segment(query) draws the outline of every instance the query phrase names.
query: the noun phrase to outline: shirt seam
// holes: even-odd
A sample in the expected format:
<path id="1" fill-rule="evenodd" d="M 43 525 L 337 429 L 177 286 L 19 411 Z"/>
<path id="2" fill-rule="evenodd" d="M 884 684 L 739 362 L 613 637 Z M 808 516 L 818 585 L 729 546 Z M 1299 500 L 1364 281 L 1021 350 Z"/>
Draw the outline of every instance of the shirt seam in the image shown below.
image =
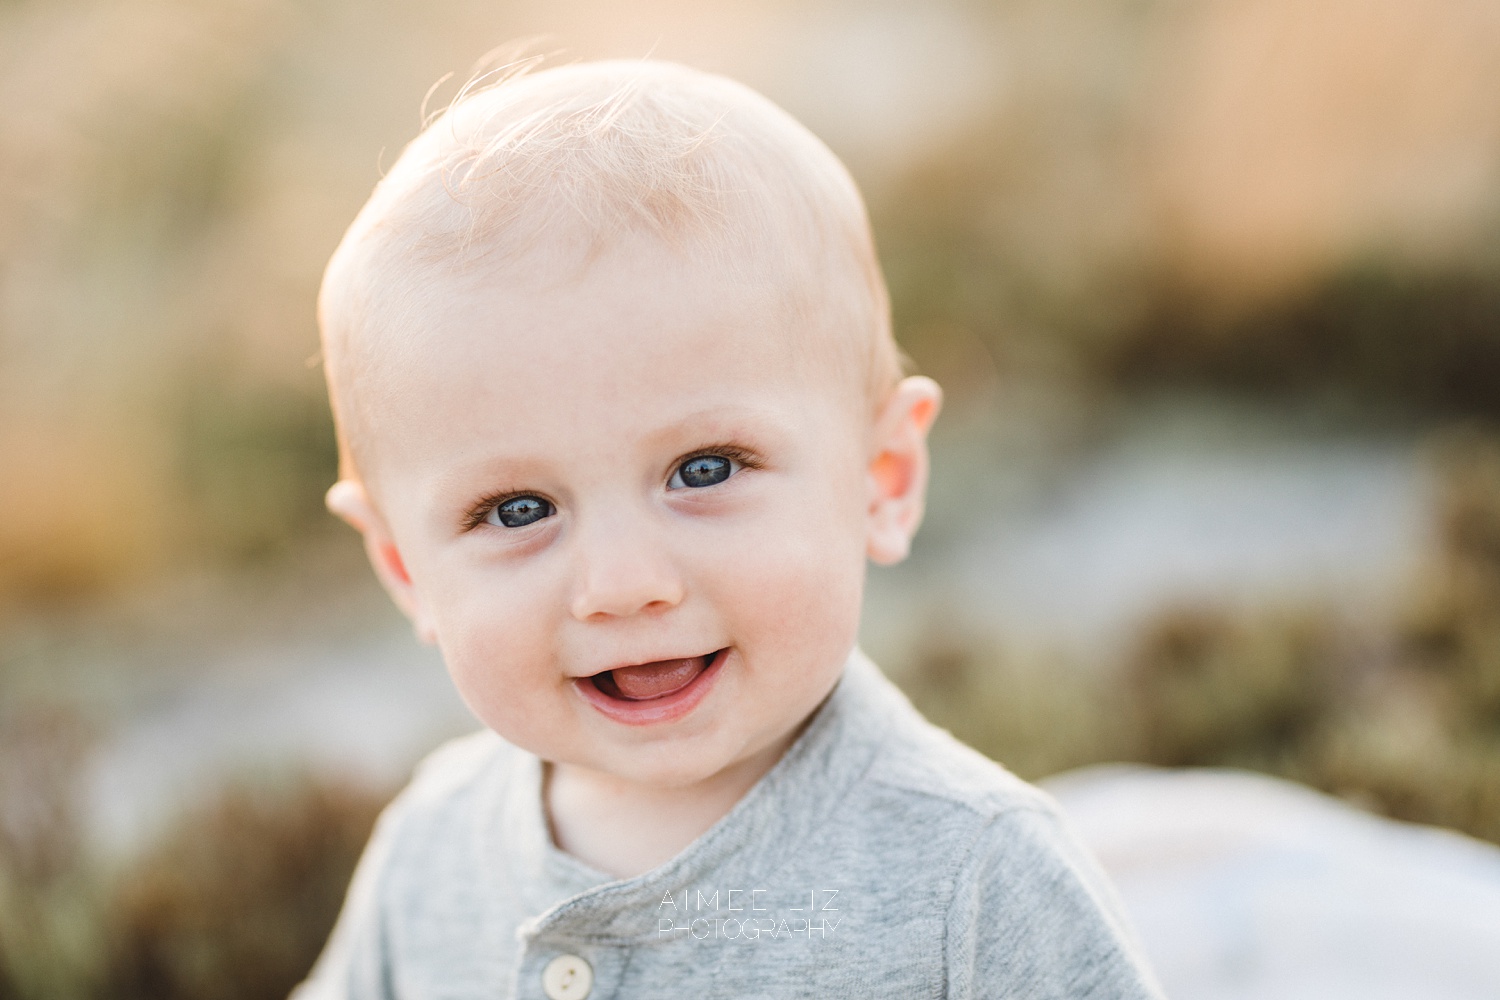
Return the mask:
<path id="1" fill-rule="evenodd" d="M 943 937 L 942 987 L 940 997 L 947 998 L 951 996 L 951 971 L 953 963 L 953 942 L 952 938 L 953 912 L 957 899 L 960 875 L 969 865 L 977 850 L 977 846 L 1000 817 L 994 816 L 978 829 L 965 847 L 962 856 L 951 870 L 947 904 L 944 910 Z"/>
<path id="2" fill-rule="evenodd" d="M 896 791 L 956 805 L 988 821 L 996 819 L 1008 813 L 1018 811 L 1029 811 L 1051 817 L 1052 811 L 1046 804 L 1026 801 L 1009 801 L 986 804 L 976 801 L 971 797 L 942 792 L 890 780 L 877 775 L 870 778 L 871 782 Z"/>
<path id="3" fill-rule="evenodd" d="M 942 973 L 943 982 L 940 996 L 947 998 L 951 996 L 952 940 L 952 927 L 959 888 L 961 884 L 960 875 L 974 863 L 979 845 L 988 840 L 1000 822 L 1007 816 L 1016 812 L 1030 812 L 1050 816 L 1050 811 L 1030 803 L 1017 803 L 1002 808 L 989 817 L 977 830 L 964 849 L 961 857 L 951 870 L 947 904 L 945 905 L 942 941 L 943 954 Z"/>

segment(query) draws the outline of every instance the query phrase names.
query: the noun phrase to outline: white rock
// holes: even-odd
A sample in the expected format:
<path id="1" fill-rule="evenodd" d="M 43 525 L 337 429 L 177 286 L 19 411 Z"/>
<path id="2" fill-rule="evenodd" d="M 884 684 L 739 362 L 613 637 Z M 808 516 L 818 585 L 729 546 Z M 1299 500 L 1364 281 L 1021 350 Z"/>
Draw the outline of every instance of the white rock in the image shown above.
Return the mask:
<path id="1" fill-rule="evenodd" d="M 1386 820 L 1293 783 L 1247 772 L 1203 769 L 1171 770 L 1115 765 L 1070 772 L 1042 783 L 1058 799 L 1112 878 L 1172 1000 L 1495 1000 L 1500 997 L 1500 848 L 1450 831 Z"/>

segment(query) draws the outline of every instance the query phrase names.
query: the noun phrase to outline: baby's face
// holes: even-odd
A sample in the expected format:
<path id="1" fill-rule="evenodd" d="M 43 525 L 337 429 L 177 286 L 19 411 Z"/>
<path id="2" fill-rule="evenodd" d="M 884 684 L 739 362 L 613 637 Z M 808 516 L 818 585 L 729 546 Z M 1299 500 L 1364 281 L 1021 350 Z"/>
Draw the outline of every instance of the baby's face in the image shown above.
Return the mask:
<path id="1" fill-rule="evenodd" d="M 659 786 L 679 786 L 705 779 L 784 740 L 828 693 L 855 641 L 877 479 L 871 475 L 873 429 L 870 406 L 854 380 L 819 371 L 818 353 L 793 350 L 798 332 L 767 291 L 748 291 L 643 239 L 615 248 L 574 281 L 505 279 L 452 291 L 438 315 L 424 316 L 422 352 L 378 376 L 372 407 L 390 414 L 377 429 L 370 491 L 396 554 L 395 587 L 421 633 L 437 642 L 464 700 L 489 727 L 540 757 Z"/>

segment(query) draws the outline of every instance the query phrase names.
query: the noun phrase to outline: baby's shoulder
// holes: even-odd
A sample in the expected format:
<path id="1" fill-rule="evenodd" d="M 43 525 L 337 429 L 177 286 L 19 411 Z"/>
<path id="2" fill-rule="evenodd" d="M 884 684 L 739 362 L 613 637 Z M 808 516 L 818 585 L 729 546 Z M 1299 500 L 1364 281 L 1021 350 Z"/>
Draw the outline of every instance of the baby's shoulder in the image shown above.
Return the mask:
<path id="1" fill-rule="evenodd" d="M 881 878 L 897 881 L 908 898 L 925 882 L 935 887 L 934 907 L 941 910 L 951 996 L 978 997 L 1009 993 L 1017 977 L 1038 987 L 1027 996 L 1103 996 L 1159 999 L 1111 885 L 1072 830 L 1056 800 L 924 719 L 908 702 L 887 717 L 880 748 L 865 777 L 866 801 L 883 805 L 886 823 L 907 827 L 904 861 L 886 859 Z"/>
<path id="2" fill-rule="evenodd" d="M 431 751 L 415 765 L 410 786 L 414 793 L 440 795 L 473 781 L 482 774 L 499 766 L 508 766 L 522 752 L 489 729 L 480 730 L 450 739 Z"/>
<path id="3" fill-rule="evenodd" d="M 861 729 L 877 734 L 875 753 L 843 807 L 839 832 L 829 834 L 879 855 L 886 870 L 902 868 L 918 881 L 927 880 L 956 887 L 955 879 L 976 878 L 1018 884 L 1050 879 L 1054 873 L 1077 867 L 1078 848 L 1060 808 L 1052 797 L 929 722 L 903 698 L 886 700 L 887 710 Z"/>
<path id="4" fill-rule="evenodd" d="M 411 779 L 386 809 L 401 826 L 424 825 L 429 822 L 447 823 L 457 812 L 471 812 L 478 802 L 493 799 L 514 777 L 523 763 L 524 753 L 491 731 L 485 729 L 446 741 L 428 754 L 415 766 Z"/>
<path id="5" fill-rule="evenodd" d="M 923 809 L 939 808 L 966 816 L 980 826 L 1003 814 L 1018 810 L 1055 816 L 1059 808 L 1051 797 L 924 718 L 913 708 L 904 704 L 883 736 L 881 746 L 866 777 L 876 785 L 908 796 Z"/>

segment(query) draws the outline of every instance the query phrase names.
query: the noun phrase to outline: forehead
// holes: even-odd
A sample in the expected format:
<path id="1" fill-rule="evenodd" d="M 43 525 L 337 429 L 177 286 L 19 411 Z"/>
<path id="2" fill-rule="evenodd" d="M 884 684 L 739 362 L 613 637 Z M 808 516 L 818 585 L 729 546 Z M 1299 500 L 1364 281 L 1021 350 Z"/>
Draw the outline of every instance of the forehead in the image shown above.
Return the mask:
<path id="1" fill-rule="evenodd" d="M 780 281 L 688 258 L 653 239 L 624 240 L 586 264 L 570 267 L 512 267 L 434 282 L 424 291 L 424 302 L 368 371 L 359 392 L 376 469 L 410 469 L 487 461 L 498 452 L 544 451 L 554 445 L 605 451 L 655 435 L 670 435 L 682 423 L 712 425 L 715 415 L 739 414 L 795 428 L 825 404 L 857 407 L 858 382 L 830 369 L 828 350 Z"/>

